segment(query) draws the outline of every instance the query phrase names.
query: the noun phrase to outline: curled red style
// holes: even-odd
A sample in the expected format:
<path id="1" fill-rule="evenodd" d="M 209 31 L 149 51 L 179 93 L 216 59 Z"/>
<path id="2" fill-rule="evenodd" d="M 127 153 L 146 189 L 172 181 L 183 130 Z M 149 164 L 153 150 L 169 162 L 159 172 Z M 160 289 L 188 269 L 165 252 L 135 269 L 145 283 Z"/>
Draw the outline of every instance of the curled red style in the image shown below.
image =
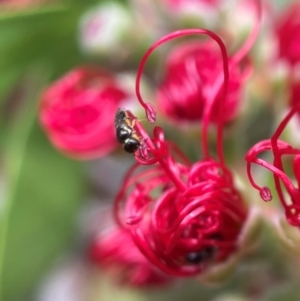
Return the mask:
<path id="1" fill-rule="evenodd" d="M 282 120 L 274 134 L 270 139 L 262 141 L 253 146 L 247 153 L 245 158 L 247 162 L 247 171 L 249 179 L 253 187 L 259 191 L 261 196 L 264 201 L 270 201 L 272 197 L 269 187 L 262 187 L 255 182 L 252 175 L 251 166 L 253 163 L 261 166 L 273 173 L 276 190 L 279 199 L 284 208 L 287 221 L 294 226 L 300 227 L 300 195 L 299 191 L 300 175 L 299 169 L 300 157 L 300 149 L 293 147 L 288 143 L 278 139 L 290 120 L 295 114 L 299 114 L 300 108 L 299 103 L 297 106 L 293 107 L 283 120 Z M 287 174 L 284 168 L 283 159 L 286 156 L 294 156 L 293 165 L 294 177 L 298 184 L 294 184 L 293 178 L 290 178 Z M 262 153 L 267 151 L 273 154 L 273 161 L 269 162 L 258 157 Z"/>
<path id="2" fill-rule="evenodd" d="M 112 75 L 100 69 L 89 67 L 82 67 L 73 70 L 47 88 L 42 95 L 40 105 L 40 121 L 52 144 L 67 155 L 80 159 L 87 159 L 104 156 L 116 148 L 117 144 L 115 136 L 113 117 L 117 109 L 126 101 L 128 94 L 118 84 Z"/>
<path id="3" fill-rule="evenodd" d="M 129 171 L 115 202 L 116 215 L 120 224 L 131 232 L 132 238 L 140 250 L 150 262 L 162 271 L 173 276 L 192 276 L 203 272 L 212 265 L 225 260 L 238 248 L 237 240 L 247 215 L 247 210 L 239 193 L 235 188 L 231 173 L 226 167 L 211 160 L 200 161 L 191 166 L 176 162 L 169 158 L 168 165 L 173 174 L 171 176 L 161 166 L 156 164 L 144 169 L 137 165 Z M 174 182 L 173 177 L 177 177 L 178 184 Z M 181 182 L 182 188 L 178 187 Z"/>

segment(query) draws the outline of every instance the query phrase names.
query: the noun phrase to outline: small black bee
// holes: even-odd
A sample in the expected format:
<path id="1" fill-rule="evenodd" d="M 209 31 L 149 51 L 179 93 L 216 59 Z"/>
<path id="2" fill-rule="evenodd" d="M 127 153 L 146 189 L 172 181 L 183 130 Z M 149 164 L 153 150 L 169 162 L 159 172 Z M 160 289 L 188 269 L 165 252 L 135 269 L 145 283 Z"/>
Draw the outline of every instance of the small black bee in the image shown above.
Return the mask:
<path id="1" fill-rule="evenodd" d="M 208 246 L 197 252 L 192 252 L 187 255 L 186 258 L 187 263 L 196 264 L 202 263 L 213 258 L 214 255 L 216 250 L 212 246 Z"/>
<path id="2" fill-rule="evenodd" d="M 124 110 L 120 109 L 118 109 L 117 113 L 116 111 L 115 119 L 116 135 L 118 142 L 122 143 L 123 145 L 124 150 L 129 153 L 134 153 L 141 145 L 141 143 L 139 137 L 134 133 L 132 120 Z"/>

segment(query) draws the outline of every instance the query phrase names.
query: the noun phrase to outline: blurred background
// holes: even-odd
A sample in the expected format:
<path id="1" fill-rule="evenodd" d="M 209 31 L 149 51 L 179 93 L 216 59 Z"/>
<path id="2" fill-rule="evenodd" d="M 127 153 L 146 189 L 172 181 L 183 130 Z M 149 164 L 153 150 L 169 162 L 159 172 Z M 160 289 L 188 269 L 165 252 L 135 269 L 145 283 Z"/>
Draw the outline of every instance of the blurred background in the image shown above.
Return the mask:
<path id="1" fill-rule="evenodd" d="M 94 236 L 105 228 L 113 200 L 127 169 L 133 162 L 133 156 L 124 153 L 120 147 L 98 158 L 83 161 L 65 154 L 50 142 L 38 119 L 41 96 L 46 87 L 73 69 L 85 65 L 99 66 L 116 76 L 129 93 L 134 94 L 134 81 L 139 62 L 144 52 L 156 39 L 173 30 L 190 27 L 204 27 L 217 32 L 225 41 L 229 53 L 233 53 L 245 39 L 256 21 L 253 13 L 243 6 L 245 0 L 217 1 L 198 1 L 199 6 L 176 6 L 176 1 L 144 0 L 87 1 L 73 0 L 0 0 L 0 202 L 0 300 L 7 301 L 35 300 L 39 301 L 174 300 L 233 301 L 260 300 L 264 301 L 299 300 L 300 293 L 299 256 L 292 251 L 287 251 L 270 224 L 262 222 L 256 251 L 241 262 L 222 281 L 207 285 L 195 279 L 177 279 L 164 286 L 144 288 L 121 284 L 116 281 L 116 272 L 107 272 L 89 259 L 89 247 Z M 238 170 L 244 169 L 244 154 L 252 144 L 262 139 L 269 137 L 288 100 L 286 84 L 289 70 L 283 60 L 277 60 L 276 35 L 273 30 L 275 20 L 292 1 L 263 1 L 266 13 L 259 38 L 251 54 L 254 61 L 254 71 L 246 86 L 243 100 L 245 104 L 242 116 L 227 131 L 225 148 L 227 160 Z M 143 93 L 154 100 L 153 91 L 162 71 L 167 48 L 154 54 L 146 68 Z M 161 121 L 170 137 L 178 141 L 191 159 L 198 158 L 198 140 L 180 143 L 183 136 L 197 137 L 197 130 L 183 126 L 180 133 L 172 133 L 172 124 L 162 117 Z M 129 106 L 138 110 L 138 106 L 133 96 Z M 265 204 L 257 197 L 256 203 L 264 209 Z M 275 102 L 274 111 L 269 111 Z M 241 179 L 246 175 L 241 171 Z"/>

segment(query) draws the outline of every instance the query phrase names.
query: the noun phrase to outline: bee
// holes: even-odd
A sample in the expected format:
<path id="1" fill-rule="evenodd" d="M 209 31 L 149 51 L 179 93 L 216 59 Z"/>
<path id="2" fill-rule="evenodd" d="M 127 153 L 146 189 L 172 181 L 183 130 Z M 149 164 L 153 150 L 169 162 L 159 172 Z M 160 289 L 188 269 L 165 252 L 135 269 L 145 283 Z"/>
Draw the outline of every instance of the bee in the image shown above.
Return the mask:
<path id="1" fill-rule="evenodd" d="M 186 257 L 186 261 L 191 264 L 197 264 L 202 263 L 211 259 L 214 255 L 216 250 L 212 246 L 208 246 L 197 252 L 192 252 L 187 255 Z"/>
<path id="2" fill-rule="evenodd" d="M 141 143 L 140 139 L 135 133 L 133 129 L 134 123 L 132 120 L 125 111 L 119 108 L 115 115 L 115 119 L 116 135 L 118 142 L 123 144 L 123 147 L 125 151 L 129 153 L 133 153 L 139 149 L 141 145 Z"/>
<path id="3" fill-rule="evenodd" d="M 204 246 L 201 250 L 192 252 L 186 255 L 186 261 L 190 264 L 199 264 L 204 263 L 213 259 L 216 255 L 218 251 L 218 247 L 216 246 L 211 246 L 207 245 L 209 246 Z M 221 235 L 219 233 L 215 233 L 208 238 L 218 241 L 222 239 Z"/>

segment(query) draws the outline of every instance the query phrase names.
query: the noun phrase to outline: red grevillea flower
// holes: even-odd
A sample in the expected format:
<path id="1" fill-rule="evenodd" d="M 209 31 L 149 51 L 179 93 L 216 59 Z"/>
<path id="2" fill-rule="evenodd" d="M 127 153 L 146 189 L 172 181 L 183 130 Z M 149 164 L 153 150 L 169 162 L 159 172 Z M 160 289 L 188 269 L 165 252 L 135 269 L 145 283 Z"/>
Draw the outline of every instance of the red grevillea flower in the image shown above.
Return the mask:
<path id="1" fill-rule="evenodd" d="M 230 171 L 223 165 L 211 160 L 203 160 L 193 165 L 186 165 L 173 161 L 172 156 L 164 155 L 162 161 L 167 164 L 168 172 L 159 165 L 155 165 L 150 168 L 138 171 L 136 167 L 129 172 L 116 200 L 116 212 L 119 222 L 130 231 L 135 243 L 148 260 L 163 272 L 175 276 L 191 276 L 203 272 L 212 264 L 223 261 L 238 248 L 237 240 L 247 215 L 247 210 L 238 191 L 235 189 Z"/>
<path id="2" fill-rule="evenodd" d="M 219 50 L 214 43 L 208 42 L 191 42 L 180 46 L 172 52 L 167 60 L 165 77 L 160 86 L 157 93 L 157 97 L 159 106 L 164 113 L 174 121 L 198 121 L 204 118 L 205 112 L 210 106 L 212 101 L 214 104 L 211 114 L 212 114 L 211 121 L 217 123 L 219 118 L 218 113 L 220 104 L 222 101 L 222 68 L 223 62 Z M 256 39 L 260 27 L 261 15 L 261 7 L 258 1 L 253 1 L 256 9 L 257 20 L 249 37 L 241 48 L 233 55 L 229 58 L 229 68 L 230 74 L 227 94 L 223 109 L 222 116 L 224 122 L 232 121 L 238 113 L 243 81 L 248 77 L 251 70 L 251 65 L 249 60 L 245 60 L 243 66 L 241 63 L 251 48 Z"/>
<path id="3" fill-rule="evenodd" d="M 132 286 L 145 287 L 168 284 L 172 280 L 169 276 L 164 274 L 150 263 L 146 258 L 139 250 L 134 243 L 130 234 L 126 229 L 118 228 L 117 227 L 109 230 L 95 239 L 91 245 L 90 250 L 90 260 L 106 270 L 111 271 L 122 284 L 127 284 Z"/>
<path id="4" fill-rule="evenodd" d="M 81 67 L 71 71 L 46 89 L 42 95 L 40 106 L 40 121 L 52 143 L 60 150 L 69 155 L 81 159 L 86 159 L 103 156 L 115 149 L 117 145 L 115 139 L 113 120 L 113 116 L 118 107 L 124 103 L 129 95 L 118 84 L 112 75 L 100 69 L 88 67 Z"/>
<path id="5" fill-rule="evenodd" d="M 158 105 L 164 114 L 175 121 L 198 121 L 202 119 L 204 109 L 209 98 L 210 89 L 214 84 L 218 76 L 222 71 L 222 57 L 219 50 L 213 42 L 188 42 L 176 48 L 169 56 L 167 60 L 165 76 L 158 90 L 157 95 Z M 230 72 L 230 78 L 227 97 L 224 109 L 224 122 L 228 122 L 234 119 L 238 114 L 242 88 L 242 83 L 245 76 L 239 66 L 235 65 Z M 213 121 L 217 123 L 218 115 L 218 106 L 222 97 L 221 89 L 216 96 L 216 105 L 213 111 L 212 116 Z"/>
<path id="6" fill-rule="evenodd" d="M 270 139 L 262 141 L 253 146 L 247 153 L 245 158 L 247 162 L 247 171 L 249 179 L 253 187 L 259 191 L 261 197 L 264 201 L 268 201 L 272 200 L 272 196 L 269 187 L 262 187 L 256 184 L 252 176 L 251 170 L 251 166 L 253 163 L 261 166 L 272 172 L 274 176 L 274 182 L 278 197 L 284 208 L 287 220 L 291 225 L 300 227 L 300 195 L 299 191 L 300 177 L 300 149 L 296 148 L 285 142 L 278 139 L 286 127 L 289 121 L 295 114 L 299 114 L 300 108 L 299 103 L 297 106 L 293 107 L 279 125 L 273 136 Z M 282 158 L 284 156 L 294 156 L 293 165 L 294 178 L 296 179 L 296 183 L 287 175 L 284 169 Z M 271 151 L 273 156 L 273 162 L 269 162 L 258 157 L 258 155 L 267 151 Z"/>
<path id="7" fill-rule="evenodd" d="M 300 62 L 300 3 L 296 1 L 288 7 L 288 8 L 279 18 L 276 25 L 276 32 L 278 40 L 279 56 L 287 61 L 292 65 L 294 65 Z"/>
<path id="8" fill-rule="evenodd" d="M 140 91 L 140 82 L 144 66 L 151 53 L 162 44 L 176 38 L 189 35 L 206 35 L 216 42 L 221 52 L 222 62 L 222 77 L 217 79 L 215 85 L 210 93 L 203 114 L 201 145 L 203 149 L 204 159 L 192 164 L 171 141 L 165 140 L 162 128 L 154 127 L 153 138 L 149 136 L 139 121 L 130 111 L 126 111 L 127 125 L 131 124 L 135 134 L 141 140 L 141 145 L 135 153 L 137 163 L 128 171 L 123 184 L 115 200 L 115 216 L 119 224 L 130 232 L 135 243 L 149 261 L 165 273 L 176 276 L 189 276 L 201 273 L 213 264 L 223 261 L 239 248 L 238 242 L 241 231 L 248 215 L 248 211 L 239 192 L 235 187 L 232 174 L 224 162 L 223 146 L 224 106 L 229 84 L 229 65 L 226 49 L 222 41 L 216 34 L 204 29 L 189 29 L 172 33 L 162 38 L 150 47 L 142 59 L 138 71 L 136 83 L 136 93 L 139 101 L 146 111 L 147 119 L 151 122 L 155 122 L 156 116 L 154 107 L 150 104 L 143 101 Z M 221 98 L 218 102 L 217 137 L 217 159 L 213 158 L 209 150 L 208 133 L 208 128 L 214 123 L 213 114 L 216 102 L 216 95 L 221 90 Z M 239 61 L 244 55 L 249 46 L 249 40 L 236 56 L 235 61 Z"/>

